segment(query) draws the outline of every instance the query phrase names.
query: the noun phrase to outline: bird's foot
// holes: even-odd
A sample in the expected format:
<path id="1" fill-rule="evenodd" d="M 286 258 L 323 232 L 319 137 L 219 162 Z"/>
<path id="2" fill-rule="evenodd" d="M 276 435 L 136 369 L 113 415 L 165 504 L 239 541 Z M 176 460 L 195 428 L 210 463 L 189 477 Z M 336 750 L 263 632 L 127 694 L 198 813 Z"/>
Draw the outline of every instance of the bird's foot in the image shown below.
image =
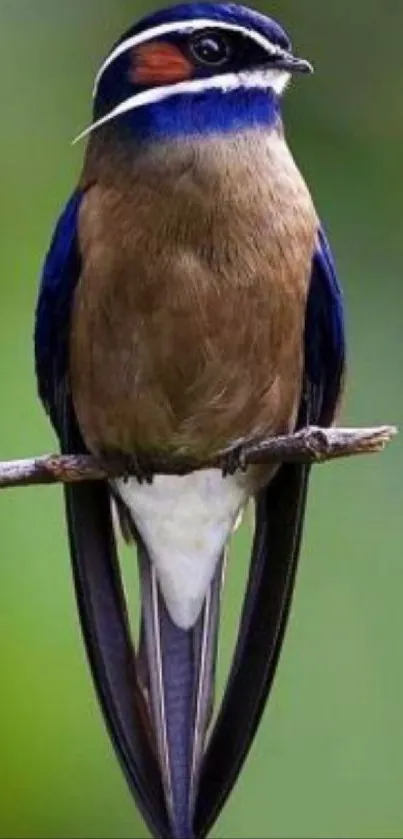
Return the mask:
<path id="1" fill-rule="evenodd" d="M 126 467 L 124 470 L 123 478 L 126 483 L 130 477 L 133 477 L 141 484 L 145 483 L 152 484 L 154 475 L 154 471 L 145 458 L 135 454 L 128 455 L 125 455 Z"/>
<path id="2" fill-rule="evenodd" d="M 238 471 L 245 472 L 248 465 L 246 461 L 246 445 L 242 444 L 231 449 L 225 452 L 219 457 L 219 466 L 222 470 L 223 476 L 225 477 L 233 475 Z"/>
<path id="3" fill-rule="evenodd" d="M 144 483 L 151 484 L 155 473 L 155 471 L 147 461 L 147 459 L 135 453 L 110 451 L 100 453 L 102 458 L 106 464 L 107 471 L 121 478 L 126 484 L 130 478 L 134 477 L 140 484 Z"/>

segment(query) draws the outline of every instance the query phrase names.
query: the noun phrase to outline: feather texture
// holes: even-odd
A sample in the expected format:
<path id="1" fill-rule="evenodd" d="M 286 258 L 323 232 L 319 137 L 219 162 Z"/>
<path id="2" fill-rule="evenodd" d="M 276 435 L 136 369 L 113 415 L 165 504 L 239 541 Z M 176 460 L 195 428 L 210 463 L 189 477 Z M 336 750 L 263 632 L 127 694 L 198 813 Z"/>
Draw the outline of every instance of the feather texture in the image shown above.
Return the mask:
<path id="1" fill-rule="evenodd" d="M 302 386 L 304 315 L 318 222 L 309 193 L 285 145 L 280 130 L 270 132 L 257 131 L 225 140 L 158 145 L 134 158 L 123 146 L 114 150 L 93 139 L 82 182 L 86 190 L 80 212 L 80 246 L 84 265 L 74 298 L 71 337 L 71 379 L 73 396 L 79 423 L 89 447 L 124 451 L 175 451 L 200 458 L 236 442 L 288 431 L 295 423 Z"/>
<path id="2" fill-rule="evenodd" d="M 342 389 L 344 362 L 343 304 L 330 249 L 307 188 L 286 145 L 275 96 L 252 90 L 190 101 L 186 96 L 149 110 L 136 135 L 112 124 L 91 137 L 80 184 L 59 220 L 45 264 L 36 315 L 35 344 L 39 392 L 59 436 L 61 449 L 144 457 L 150 469 L 160 452 L 189 455 L 200 460 L 227 448 L 288 431 L 309 421 L 325 424 L 333 422 Z M 74 580 L 83 635 L 98 696 L 113 744 L 136 800 L 155 837 L 205 837 L 226 800 L 247 755 L 273 681 L 289 613 L 300 547 L 309 469 L 300 466 L 256 467 L 226 479 L 215 469 L 183 477 L 156 476 L 151 487 L 134 480 L 66 487 L 66 510 Z M 207 731 L 212 707 L 223 550 L 238 517 L 250 497 L 256 498 L 256 526 L 249 578 L 234 659 L 221 708 L 207 746 Z M 111 494 L 117 492 L 120 517 L 139 545 L 142 602 L 140 644 L 136 654 L 129 633 L 124 595 L 119 576 L 111 516 Z M 233 4 L 187 4 L 148 19 L 152 25 L 204 15 L 254 29 L 285 50 L 291 48 L 284 32 L 272 21 Z M 115 104 L 117 76 L 128 58 L 122 48 L 116 61 L 106 62 L 97 89 L 95 112 L 98 117 Z"/>
<path id="3" fill-rule="evenodd" d="M 183 477 L 156 475 L 151 485 L 139 483 L 135 478 L 116 482 L 117 489 L 133 519 L 154 565 L 167 608 L 173 621 L 181 628 L 188 629 L 194 625 L 201 611 L 205 598 L 223 551 L 240 513 L 248 497 L 248 475 L 223 476 L 219 470 L 202 470 Z"/>

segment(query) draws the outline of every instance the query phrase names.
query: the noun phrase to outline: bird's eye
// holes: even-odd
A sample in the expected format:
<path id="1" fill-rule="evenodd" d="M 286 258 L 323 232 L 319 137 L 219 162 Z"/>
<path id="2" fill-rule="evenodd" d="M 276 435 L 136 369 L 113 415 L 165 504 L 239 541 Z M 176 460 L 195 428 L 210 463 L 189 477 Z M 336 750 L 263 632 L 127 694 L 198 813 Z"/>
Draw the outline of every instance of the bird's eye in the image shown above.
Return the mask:
<path id="1" fill-rule="evenodd" d="M 191 39 L 190 46 L 192 54 L 199 64 L 206 66 L 215 67 L 221 66 L 227 62 L 231 55 L 231 48 L 228 40 L 222 35 L 215 32 L 204 33 L 198 34 Z"/>

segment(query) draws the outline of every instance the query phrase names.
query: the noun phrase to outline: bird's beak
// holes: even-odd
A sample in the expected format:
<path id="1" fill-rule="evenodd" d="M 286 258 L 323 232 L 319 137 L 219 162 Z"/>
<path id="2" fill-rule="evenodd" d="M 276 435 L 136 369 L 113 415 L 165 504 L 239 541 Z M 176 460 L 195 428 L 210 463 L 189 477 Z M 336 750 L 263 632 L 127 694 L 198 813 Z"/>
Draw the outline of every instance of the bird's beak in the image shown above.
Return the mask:
<path id="1" fill-rule="evenodd" d="M 283 52 L 270 62 L 270 67 L 280 70 L 283 70 L 292 74 L 295 73 L 308 73 L 312 74 L 314 71 L 313 65 L 308 61 L 297 57 L 288 52 Z"/>

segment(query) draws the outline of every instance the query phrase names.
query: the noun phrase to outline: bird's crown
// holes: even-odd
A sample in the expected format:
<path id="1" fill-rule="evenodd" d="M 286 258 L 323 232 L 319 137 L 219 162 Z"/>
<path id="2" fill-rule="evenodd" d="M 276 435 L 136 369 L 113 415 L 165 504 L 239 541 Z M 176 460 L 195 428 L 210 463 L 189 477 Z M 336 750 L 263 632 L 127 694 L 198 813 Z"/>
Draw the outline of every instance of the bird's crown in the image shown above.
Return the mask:
<path id="1" fill-rule="evenodd" d="M 279 98 L 293 73 L 311 71 L 311 64 L 293 56 L 289 36 L 277 22 L 250 8 L 232 3 L 186 3 L 165 9 L 144 18 L 129 29 L 114 45 L 98 71 L 94 87 L 94 122 L 80 137 L 117 118 L 178 97 L 197 97 L 210 91 L 226 94 L 238 90 L 269 91 Z"/>

